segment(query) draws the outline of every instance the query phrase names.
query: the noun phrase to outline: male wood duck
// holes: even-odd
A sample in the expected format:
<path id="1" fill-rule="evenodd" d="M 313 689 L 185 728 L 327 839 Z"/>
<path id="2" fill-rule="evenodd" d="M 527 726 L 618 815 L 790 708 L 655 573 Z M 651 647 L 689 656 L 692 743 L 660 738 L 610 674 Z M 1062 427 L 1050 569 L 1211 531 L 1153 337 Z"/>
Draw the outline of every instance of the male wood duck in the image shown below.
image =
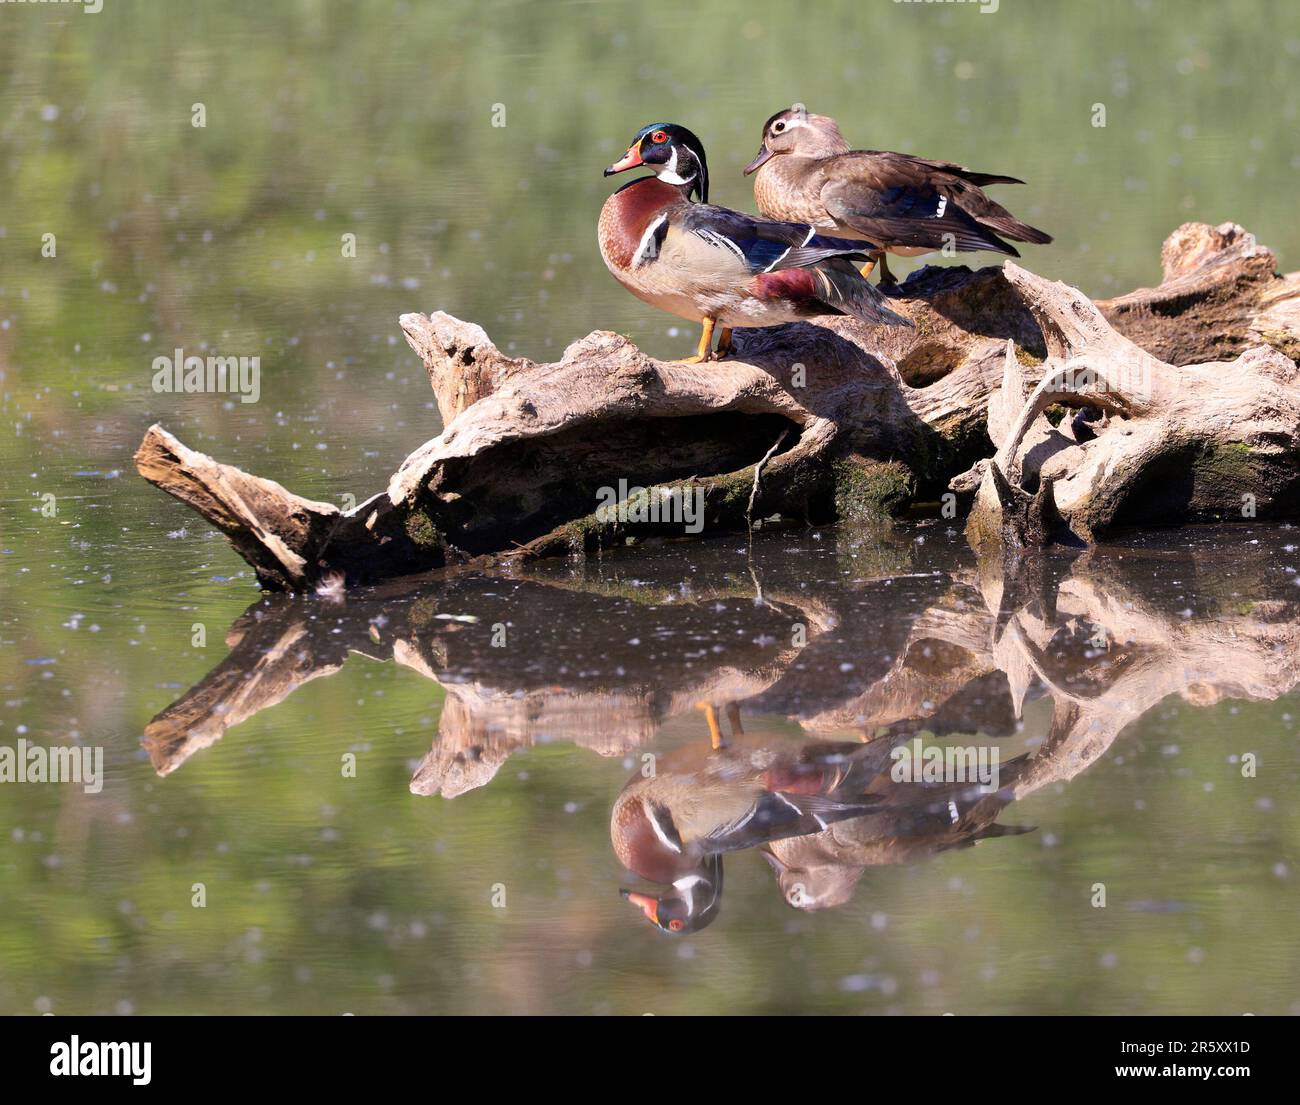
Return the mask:
<path id="1" fill-rule="evenodd" d="M 624 156 L 604 170 L 606 176 L 645 165 L 654 175 L 636 179 L 606 199 L 597 231 L 602 257 L 615 278 L 638 298 L 670 313 L 704 324 L 698 350 L 686 363 L 697 363 L 710 358 L 714 326 L 722 326 L 717 356 L 729 353 L 733 327 L 759 327 L 829 315 L 847 314 L 871 323 L 909 324 L 886 307 L 879 292 L 861 277 L 853 260 L 865 261 L 872 246 L 822 236 L 806 223 L 765 221 L 708 202 L 708 162 L 700 140 L 683 126 L 661 122 L 639 130 Z"/>
<path id="2" fill-rule="evenodd" d="M 738 735 L 736 740 L 719 751 L 692 745 L 658 757 L 654 777 L 635 776 L 618 796 L 611 815 L 611 840 L 617 857 L 631 872 L 669 888 L 655 895 L 623 890 L 621 894 L 663 931 L 678 934 L 700 930 L 715 918 L 722 902 L 722 854 L 824 830 L 834 824 L 869 813 L 877 800 L 861 792 L 879 768 L 873 763 L 863 772 L 859 759 L 863 745 L 822 742 L 806 745 L 769 746 Z"/>
<path id="3" fill-rule="evenodd" d="M 959 251 L 989 250 L 1019 257 L 1018 251 L 1004 239 L 1042 244 L 1053 241 L 1049 234 L 1018 220 L 981 190 L 983 185 L 1024 182 L 1012 176 L 974 172 L 956 164 L 887 151 L 850 150 L 834 119 L 795 108 L 774 113 L 764 125 L 759 153 L 743 172 L 757 174 L 753 187 L 758 208 L 768 218 L 799 220 L 841 236 L 877 243 L 871 261 L 879 264 L 882 283 L 896 283 L 885 262 L 885 251 L 911 257 L 948 246 Z"/>

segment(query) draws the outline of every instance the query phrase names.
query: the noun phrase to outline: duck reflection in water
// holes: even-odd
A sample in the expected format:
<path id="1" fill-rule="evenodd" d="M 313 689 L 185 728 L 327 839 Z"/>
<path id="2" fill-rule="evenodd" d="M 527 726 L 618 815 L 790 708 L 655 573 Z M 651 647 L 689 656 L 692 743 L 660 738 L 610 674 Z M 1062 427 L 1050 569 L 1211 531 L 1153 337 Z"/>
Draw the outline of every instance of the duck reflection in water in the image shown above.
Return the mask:
<path id="1" fill-rule="evenodd" d="M 673 933 L 697 931 L 716 918 L 722 895 L 722 854 L 826 830 L 835 824 L 867 813 L 878 799 L 865 792 L 877 770 L 863 745 L 820 743 L 774 747 L 743 736 L 718 748 L 693 745 L 652 759 L 650 776 L 639 774 L 627 784 L 615 802 L 611 817 L 611 840 L 622 864 L 642 878 L 671 888 L 655 895 L 623 890 L 624 897 L 660 928 Z"/>
<path id="2" fill-rule="evenodd" d="M 659 887 L 653 892 L 625 889 L 619 892 L 655 926 L 674 935 L 699 931 L 717 918 L 722 903 L 724 854 L 757 848 L 773 869 L 786 901 L 796 909 L 811 910 L 847 904 L 862 873 L 871 866 L 912 862 L 991 837 L 1029 832 L 1031 828 L 998 826 L 997 817 L 1011 799 L 974 782 L 934 783 L 895 780 L 893 752 L 911 737 L 906 732 L 866 742 L 764 740 L 742 734 L 720 747 L 695 744 L 653 759 L 648 776 L 640 772 L 627 783 L 613 806 L 610 837 L 617 857 L 628 870 Z M 1003 781 L 1013 778 L 1029 757 L 1021 756 L 1004 765 Z"/>
<path id="3" fill-rule="evenodd" d="M 851 900 L 859 880 L 869 867 L 915 863 L 947 851 L 973 846 L 983 840 L 1032 832 L 1035 827 L 997 824 L 997 819 L 1010 798 L 981 793 L 980 787 L 957 783 L 945 798 L 937 786 L 918 803 L 895 805 L 887 801 L 867 815 L 814 834 L 769 842 L 761 852 L 775 873 L 785 900 L 795 908 L 807 911 L 844 906 Z"/>

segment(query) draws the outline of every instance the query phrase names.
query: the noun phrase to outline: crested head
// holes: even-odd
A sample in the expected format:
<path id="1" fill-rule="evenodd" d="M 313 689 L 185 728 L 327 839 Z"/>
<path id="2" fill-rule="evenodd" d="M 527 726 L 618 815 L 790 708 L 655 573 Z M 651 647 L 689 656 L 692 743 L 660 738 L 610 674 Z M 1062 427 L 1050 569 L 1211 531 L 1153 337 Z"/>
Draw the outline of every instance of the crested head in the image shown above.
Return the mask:
<path id="1" fill-rule="evenodd" d="M 702 142 L 694 133 L 679 124 L 667 123 L 652 123 L 638 131 L 623 158 L 605 169 L 605 176 L 643 165 L 650 169 L 665 183 L 683 188 L 686 194 L 698 193 L 701 202 L 708 202 L 708 176 L 707 159 Z"/>
<path id="2" fill-rule="evenodd" d="M 865 868 L 848 862 L 840 863 L 830 862 L 804 868 L 786 866 L 773 854 L 763 853 L 774 868 L 783 898 L 793 908 L 807 912 L 842 906 L 851 900 Z"/>
<path id="3" fill-rule="evenodd" d="M 772 114 L 764 124 L 759 154 L 744 172 L 752 172 L 774 156 L 789 154 L 802 157 L 817 158 L 829 157 L 848 152 L 849 148 L 834 118 L 808 112 L 801 104 Z"/>
<path id="4" fill-rule="evenodd" d="M 621 888 L 620 895 L 640 910 L 646 919 L 663 931 L 672 934 L 683 935 L 699 931 L 713 922 L 720 911 L 723 887 L 723 872 L 721 856 L 714 854 L 703 857 L 698 867 L 675 880 L 670 887 L 658 894 L 646 894 Z"/>

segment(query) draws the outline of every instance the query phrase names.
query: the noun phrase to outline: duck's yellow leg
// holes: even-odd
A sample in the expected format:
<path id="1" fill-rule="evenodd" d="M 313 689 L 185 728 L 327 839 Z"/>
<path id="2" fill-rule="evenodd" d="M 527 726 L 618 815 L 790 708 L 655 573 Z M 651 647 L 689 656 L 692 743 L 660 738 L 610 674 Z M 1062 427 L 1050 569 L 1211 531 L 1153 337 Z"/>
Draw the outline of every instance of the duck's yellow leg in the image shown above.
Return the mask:
<path id="1" fill-rule="evenodd" d="M 710 354 L 715 320 L 711 318 L 704 318 L 703 323 L 703 331 L 699 343 L 696 355 L 683 359 L 680 363 L 691 364 L 705 362 Z"/>
<path id="2" fill-rule="evenodd" d="M 869 254 L 869 260 L 861 267 L 861 275 L 865 278 L 869 277 L 876 266 L 878 259 L 884 255 L 877 252 L 873 252 Z"/>
<path id="3" fill-rule="evenodd" d="M 735 701 L 727 703 L 726 710 L 733 738 L 745 735 L 741 721 L 739 705 Z"/>
<path id="4" fill-rule="evenodd" d="M 879 277 L 878 284 L 893 285 L 897 283 L 897 279 L 889 270 L 886 259 L 886 255 L 883 251 L 878 254 Z"/>
<path id="5" fill-rule="evenodd" d="M 730 355 L 732 348 L 732 338 L 733 332 L 732 328 L 726 327 L 721 328 L 716 353 L 717 359 Z"/>
<path id="6" fill-rule="evenodd" d="M 709 730 L 712 749 L 716 751 L 724 747 L 725 743 L 718 720 L 715 707 L 710 703 L 697 703 L 697 708 L 704 711 Z"/>

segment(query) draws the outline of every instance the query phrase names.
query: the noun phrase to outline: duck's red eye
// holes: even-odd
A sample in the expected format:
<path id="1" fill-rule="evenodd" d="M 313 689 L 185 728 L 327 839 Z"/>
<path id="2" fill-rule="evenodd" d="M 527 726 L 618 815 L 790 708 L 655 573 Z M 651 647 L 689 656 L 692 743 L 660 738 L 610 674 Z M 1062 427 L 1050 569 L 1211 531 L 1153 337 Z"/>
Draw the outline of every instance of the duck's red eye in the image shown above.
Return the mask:
<path id="1" fill-rule="evenodd" d="M 679 932 L 684 926 L 684 922 L 678 919 L 674 919 L 669 922 L 669 929 L 673 932 Z"/>
<path id="2" fill-rule="evenodd" d="M 656 144 L 661 144 L 666 142 L 668 138 L 667 133 L 661 130 L 655 132 L 651 135 L 652 141 Z"/>

